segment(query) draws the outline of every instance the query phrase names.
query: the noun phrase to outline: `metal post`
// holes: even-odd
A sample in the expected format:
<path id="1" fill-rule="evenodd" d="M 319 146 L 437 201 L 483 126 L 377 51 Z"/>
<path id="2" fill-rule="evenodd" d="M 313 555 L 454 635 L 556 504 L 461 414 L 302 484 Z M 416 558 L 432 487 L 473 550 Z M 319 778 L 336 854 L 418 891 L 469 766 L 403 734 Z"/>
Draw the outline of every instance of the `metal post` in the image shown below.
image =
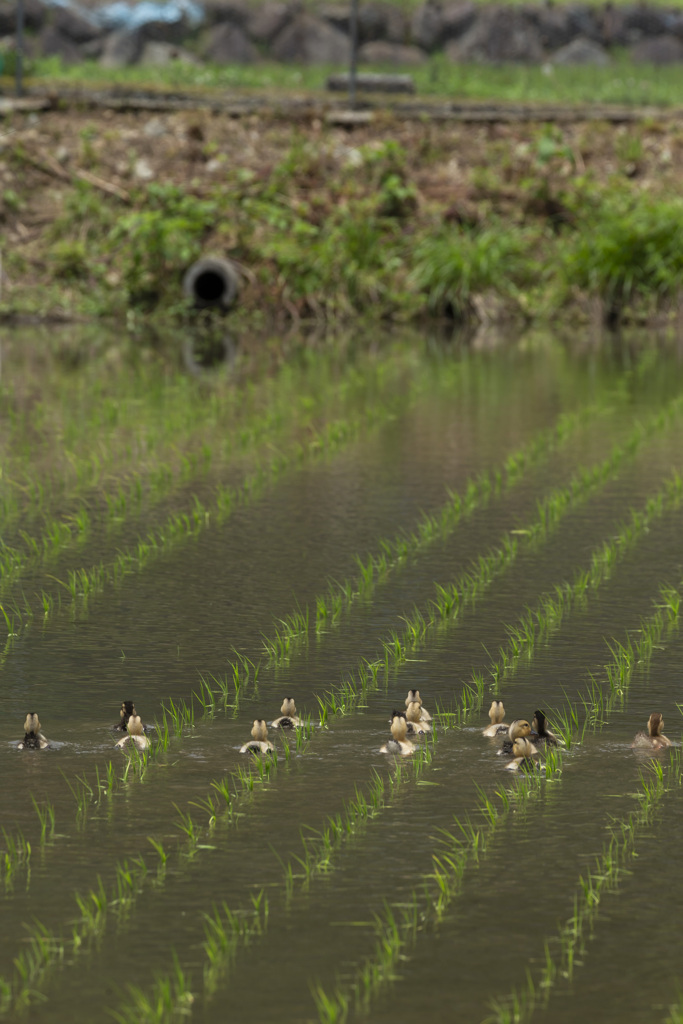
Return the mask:
<path id="1" fill-rule="evenodd" d="M 351 0 L 350 37 L 350 42 L 351 46 L 350 55 L 349 92 L 349 102 L 351 109 L 355 109 L 356 103 L 357 79 L 358 36 L 358 0 Z"/>
<path id="2" fill-rule="evenodd" d="M 16 19 L 16 29 L 15 50 L 16 54 L 15 77 L 15 88 L 16 94 L 19 98 L 23 93 L 22 77 L 22 70 L 24 38 L 24 0 L 17 0 Z"/>

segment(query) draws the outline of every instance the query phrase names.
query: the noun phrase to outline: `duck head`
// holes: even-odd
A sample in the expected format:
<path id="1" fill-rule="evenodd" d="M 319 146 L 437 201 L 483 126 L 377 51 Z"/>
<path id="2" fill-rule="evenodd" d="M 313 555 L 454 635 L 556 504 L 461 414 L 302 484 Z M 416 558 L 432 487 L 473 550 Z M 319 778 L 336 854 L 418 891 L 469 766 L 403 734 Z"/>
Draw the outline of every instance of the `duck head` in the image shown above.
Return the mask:
<path id="1" fill-rule="evenodd" d="M 27 713 L 24 725 L 25 733 L 28 736 L 37 736 L 41 728 L 37 713 L 33 712 L 34 713 Z"/>
<path id="2" fill-rule="evenodd" d="M 127 729 L 129 735 L 133 735 L 142 736 L 144 733 L 144 728 L 142 722 L 141 717 L 133 714 L 128 718 Z"/>
<path id="3" fill-rule="evenodd" d="M 254 720 L 254 722 L 251 731 L 251 736 L 255 741 L 262 742 L 267 740 L 267 725 L 265 720 L 261 719 Z"/>
<path id="4" fill-rule="evenodd" d="M 409 690 L 405 701 L 406 707 L 411 703 L 415 702 L 422 706 L 422 701 L 419 690 L 414 689 Z"/>
<path id="5" fill-rule="evenodd" d="M 135 705 L 133 701 L 123 701 L 121 705 L 120 714 L 121 722 L 121 726 L 125 728 L 131 716 L 135 715 L 136 713 Z"/>
<path id="6" fill-rule="evenodd" d="M 649 718 L 648 723 L 648 732 L 651 737 L 656 737 L 662 735 L 662 733 L 664 722 L 663 717 L 661 713 L 652 713 Z"/>
<path id="7" fill-rule="evenodd" d="M 534 748 L 529 740 L 525 737 L 519 737 L 514 741 L 512 753 L 514 757 L 530 758 L 534 752 Z"/>
<path id="8" fill-rule="evenodd" d="M 505 712 L 502 700 L 493 700 L 488 714 L 492 725 L 497 725 L 503 722 L 505 714 Z"/>
<path id="9" fill-rule="evenodd" d="M 531 727 L 527 720 L 514 720 L 509 727 L 509 737 L 513 742 L 519 738 L 528 737 L 531 732 Z"/>
<path id="10" fill-rule="evenodd" d="M 400 742 L 405 740 L 407 733 L 407 725 L 405 717 L 399 715 L 395 715 L 392 720 L 391 727 L 391 732 L 394 739 Z"/>
<path id="11" fill-rule="evenodd" d="M 281 714 L 284 716 L 291 717 L 296 715 L 296 708 L 294 699 L 290 697 L 286 697 L 283 701 L 281 708 Z"/>
<path id="12" fill-rule="evenodd" d="M 415 723 L 419 723 L 421 719 L 421 704 L 416 701 L 413 701 L 407 705 L 406 711 L 404 716 L 408 722 Z"/>

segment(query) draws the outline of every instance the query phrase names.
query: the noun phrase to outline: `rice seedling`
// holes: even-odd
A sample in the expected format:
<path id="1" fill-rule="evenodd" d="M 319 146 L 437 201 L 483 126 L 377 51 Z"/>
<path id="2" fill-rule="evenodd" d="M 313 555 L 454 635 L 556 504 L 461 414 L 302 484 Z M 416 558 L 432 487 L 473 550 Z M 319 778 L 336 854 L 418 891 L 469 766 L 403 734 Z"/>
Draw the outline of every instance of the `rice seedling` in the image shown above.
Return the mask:
<path id="1" fill-rule="evenodd" d="M 510 1020 L 523 1024 L 530 1019 L 538 1002 L 546 1007 L 558 978 L 571 980 L 580 955 L 583 961 L 587 952 L 585 939 L 601 912 L 603 893 L 615 891 L 622 875 L 629 870 L 630 863 L 637 855 L 637 841 L 650 824 L 655 813 L 663 798 L 668 791 L 683 784 L 683 766 L 680 750 L 672 750 L 666 775 L 662 764 L 655 763 L 647 773 L 640 773 L 639 807 L 620 820 L 609 822 L 610 835 L 601 853 L 595 860 L 595 867 L 584 872 L 579 877 L 571 915 L 560 927 L 558 934 L 554 939 L 553 948 L 558 947 L 558 952 L 552 956 L 548 939 L 544 941 L 545 960 L 539 977 L 535 982 L 529 971 L 525 987 L 491 1003 L 492 1014 L 486 1019 L 489 1024 L 498 1024 Z"/>
<path id="2" fill-rule="evenodd" d="M 72 939 L 74 950 L 79 950 L 84 942 L 99 941 L 103 934 L 106 924 L 107 911 L 109 903 L 101 878 L 98 876 L 96 889 L 90 890 L 84 898 L 80 894 L 76 894 L 75 899 L 80 912 L 80 919 L 73 925 Z"/>
<path id="3" fill-rule="evenodd" d="M 18 871 L 23 868 L 27 875 L 27 886 L 30 878 L 31 845 L 19 829 L 15 835 L 10 835 L 3 826 L 2 833 L 5 848 L 1 856 L 3 883 L 6 890 L 11 890 L 14 885 L 14 881 Z"/>
<path id="4" fill-rule="evenodd" d="M 118 1024 L 163 1024 L 176 1018 L 190 1015 L 195 998 L 191 988 L 191 979 L 182 971 L 177 956 L 173 951 L 173 971 L 165 975 L 158 975 L 149 995 L 140 988 L 132 985 L 127 986 L 128 992 L 124 1008 L 114 1011 L 109 1011 Z"/>
<path id="5" fill-rule="evenodd" d="M 45 801 L 42 805 L 38 803 L 32 794 L 31 799 L 40 823 L 40 843 L 43 847 L 48 840 L 54 839 L 55 825 L 55 814 L 53 805 L 49 801 Z"/>

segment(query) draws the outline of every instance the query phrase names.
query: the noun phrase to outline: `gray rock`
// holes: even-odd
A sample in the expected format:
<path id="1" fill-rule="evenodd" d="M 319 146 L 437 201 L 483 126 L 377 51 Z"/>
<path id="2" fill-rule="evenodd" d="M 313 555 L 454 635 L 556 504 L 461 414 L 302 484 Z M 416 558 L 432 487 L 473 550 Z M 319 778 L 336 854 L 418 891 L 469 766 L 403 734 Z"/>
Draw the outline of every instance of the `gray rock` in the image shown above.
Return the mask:
<path id="1" fill-rule="evenodd" d="M 368 43 L 378 41 L 384 41 L 394 43 L 405 43 L 408 38 L 409 26 L 407 17 L 401 9 L 394 4 L 381 2 L 374 2 L 370 1 L 359 6 L 359 36 L 361 43 Z"/>
<path id="2" fill-rule="evenodd" d="M 149 66 L 163 66 L 177 62 L 197 65 L 201 63 L 195 55 L 179 46 L 170 43 L 154 41 L 147 41 L 144 46 L 138 62 L 142 65 Z"/>
<path id="3" fill-rule="evenodd" d="M 351 17 L 350 4 L 326 4 L 316 9 L 317 16 L 342 31 L 348 33 L 350 30 L 350 21 Z"/>
<path id="4" fill-rule="evenodd" d="M 205 35 L 201 49 L 202 56 L 207 60 L 217 64 L 245 64 L 254 62 L 258 57 L 258 52 L 243 30 L 238 26 L 225 23 L 209 29 Z"/>
<path id="5" fill-rule="evenodd" d="M 37 52 L 46 57 L 59 57 L 65 65 L 80 63 L 83 59 L 83 55 L 77 43 L 65 35 L 54 25 L 47 25 L 41 32 L 36 45 Z"/>
<path id="6" fill-rule="evenodd" d="M 611 59 L 604 47 L 592 40 L 582 37 L 577 37 L 569 43 L 555 52 L 550 58 L 550 63 L 557 65 L 579 65 L 606 66 L 611 63 Z"/>
<path id="7" fill-rule="evenodd" d="M 580 35 L 598 42 L 602 42 L 603 38 L 602 24 L 595 8 L 587 5 L 574 4 L 565 8 L 568 19 L 572 39 Z"/>
<path id="8" fill-rule="evenodd" d="M 551 6 L 547 5 L 532 7 L 526 5 L 525 10 L 528 16 L 538 29 L 543 47 L 550 52 L 565 46 L 578 36 L 577 28 L 573 21 L 567 8 Z"/>
<path id="9" fill-rule="evenodd" d="M 413 66 L 421 64 L 427 59 L 426 52 L 415 46 L 398 44 L 378 40 L 373 42 L 365 43 L 360 47 L 358 56 L 359 62 L 369 64 L 379 64 L 391 66 Z"/>
<path id="10" fill-rule="evenodd" d="M 633 62 L 657 65 L 677 63 L 683 61 L 683 42 L 677 38 L 666 34 L 652 39 L 645 39 L 631 47 L 629 53 Z"/>
<path id="11" fill-rule="evenodd" d="M 444 43 L 459 38 L 472 27 L 476 19 L 477 9 L 472 2 L 448 4 L 442 11 L 442 23 L 441 42 Z"/>
<path id="12" fill-rule="evenodd" d="M 251 14 L 246 24 L 246 30 L 248 37 L 258 44 L 269 45 L 279 32 L 283 30 L 296 14 L 291 5 L 279 2 L 270 2 L 259 8 Z"/>
<path id="13" fill-rule="evenodd" d="M 606 45 L 615 46 L 630 46 L 645 38 L 657 37 L 667 33 L 671 23 L 671 15 L 665 9 L 648 7 L 643 4 L 637 7 L 621 7 L 608 4 L 603 12 L 602 23 L 603 39 Z"/>
<path id="14" fill-rule="evenodd" d="M 205 0 L 203 5 L 205 24 L 209 26 L 216 24 L 229 23 L 245 28 L 253 12 L 247 3 L 242 0 Z"/>
<path id="15" fill-rule="evenodd" d="M 105 38 L 100 60 L 100 64 L 105 67 L 112 68 L 129 66 L 135 64 L 141 56 L 145 41 L 139 29 L 121 29 L 109 33 Z"/>
<path id="16" fill-rule="evenodd" d="M 442 8 L 438 0 L 429 0 L 416 10 L 412 18 L 410 34 L 412 42 L 429 52 L 435 50 L 442 42 L 443 28 Z"/>
<path id="17" fill-rule="evenodd" d="M 64 7 L 54 7 L 50 13 L 50 21 L 52 25 L 60 34 L 76 43 L 82 44 L 90 42 L 102 35 L 101 31 L 96 24 L 75 10 Z"/>
<path id="18" fill-rule="evenodd" d="M 299 62 L 308 64 L 313 63 L 347 64 L 350 56 L 350 42 L 348 36 L 328 23 L 309 14 L 304 13 L 299 15 L 276 36 L 271 47 L 270 54 L 274 59 L 292 63 Z"/>
<path id="19" fill-rule="evenodd" d="M 188 22 L 183 16 L 173 21 L 154 20 L 144 23 L 140 28 L 143 38 L 148 41 L 168 43 L 178 45 L 185 41 L 190 33 Z"/>
<path id="20" fill-rule="evenodd" d="M 461 39 L 450 42 L 446 47 L 446 57 L 455 62 L 493 62 L 538 63 L 545 58 L 539 30 L 523 9 L 512 7 L 490 7 L 482 9 L 473 26 Z"/>

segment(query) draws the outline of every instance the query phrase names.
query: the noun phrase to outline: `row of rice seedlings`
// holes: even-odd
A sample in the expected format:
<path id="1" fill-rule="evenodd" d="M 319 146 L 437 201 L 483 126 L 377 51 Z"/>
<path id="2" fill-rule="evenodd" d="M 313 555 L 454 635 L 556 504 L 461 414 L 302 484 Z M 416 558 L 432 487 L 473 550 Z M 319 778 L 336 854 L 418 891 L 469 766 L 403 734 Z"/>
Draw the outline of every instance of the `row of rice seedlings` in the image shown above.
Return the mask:
<path id="1" fill-rule="evenodd" d="M 642 673 L 647 666 L 664 633 L 673 630 L 679 623 L 681 596 L 679 590 L 667 584 L 660 586 L 659 596 L 654 613 L 642 620 L 634 636 L 628 634 L 624 642 L 613 639 L 607 644 L 613 658 L 604 667 L 607 684 L 607 693 L 591 673 L 585 692 L 580 693 L 577 701 L 553 711 L 553 725 L 568 749 L 574 744 L 581 743 L 587 730 L 594 732 L 606 725 L 611 713 L 617 705 L 623 708 L 627 697 L 633 673 L 636 668 Z M 579 704 L 584 711 L 581 715 Z"/>
<path id="2" fill-rule="evenodd" d="M 592 406 L 578 413 L 560 415 L 554 427 L 541 431 L 529 442 L 525 443 L 507 457 L 502 468 L 492 472 L 484 471 L 468 481 L 462 495 L 449 491 L 448 501 L 433 513 L 424 513 L 415 529 L 408 533 L 404 531 L 392 538 L 382 538 L 379 543 L 379 552 L 369 555 L 365 561 L 356 555 L 358 573 L 355 578 L 329 584 L 327 592 L 315 598 L 315 628 L 318 635 L 327 625 L 337 625 L 344 610 L 348 610 L 355 601 L 369 599 L 378 580 L 384 581 L 389 573 L 436 541 L 446 539 L 461 521 L 487 505 L 490 500 L 520 481 L 524 472 L 547 456 L 570 438 L 577 429 L 604 409 L 598 406 Z M 264 641 L 264 647 L 271 663 L 279 666 L 287 661 L 296 643 L 307 643 L 309 634 L 307 608 L 304 613 L 300 609 L 281 620 L 273 638 Z"/>
<path id="3" fill-rule="evenodd" d="M 26 874 L 26 887 L 28 888 L 30 881 L 31 844 L 25 837 L 21 830 L 17 830 L 16 834 L 12 835 L 3 826 L 2 831 L 4 850 L 0 852 L 0 865 L 3 885 L 6 892 L 12 891 L 18 874 L 22 871 Z"/>
<path id="4" fill-rule="evenodd" d="M 539 503 L 537 517 L 513 539 L 505 535 L 500 545 L 478 559 L 473 569 L 464 573 L 450 586 L 437 585 L 437 592 L 426 613 L 416 609 L 405 619 L 406 625 L 401 633 L 394 631 L 383 641 L 384 659 L 377 661 L 366 661 L 336 687 L 318 699 L 323 725 L 329 714 L 345 714 L 364 701 L 369 691 L 376 688 L 380 669 L 384 668 L 384 677 L 407 660 L 408 654 L 419 646 L 430 632 L 442 624 L 454 622 L 466 606 L 474 603 L 487 587 L 514 563 L 521 543 L 536 544 L 560 523 L 561 518 L 616 473 L 624 458 L 634 455 L 651 431 L 659 430 L 665 421 L 659 413 L 646 428 L 637 428 L 625 444 L 617 446 L 603 462 L 574 476 L 567 486 L 556 489 Z M 536 627 L 546 629 L 561 623 L 561 612 L 569 591 L 583 594 L 588 586 L 597 587 L 615 562 L 646 530 L 654 518 L 678 503 L 683 487 L 677 475 L 649 502 L 642 513 L 633 512 L 631 521 L 613 542 L 606 542 L 594 555 L 589 569 L 573 583 L 556 589 L 556 597 L 546 596 L 539 611 L 526 613 L 518 626 L 509 627 L 509 645 L 501 649 L 499 662 L 493 663 L 490 670 L 496 684 L 507 668 L 534 640 Z"/>
<path id="5" fill-rule="evenodd" d="M 647 831 L 666 793 L 681 786 L 683 782 L 683 768 L 680 749 L 672 749 L 666 774 L 661 762 L 653 762 L 646 775 L 641 772 L 640 788 L 636 795 L 640 806 L 621 819 L 609 823 L 610 838 L 605 843 L 602 853 L 595 858 L 595 866 L 579 876 L 572 914 L 560 927 L 556 936 L 544 943 L 545 961 L 536 981 L 528 971 L 525 987 L 491 1003 L 492 1013 L 487 1019 L 487 1024 L 523 1024 L 530 1020 L 537 1006 L 546 1006 L 555 985 L 561 980 L 571 982 L 575 966 L 587 956 L 586 936 L 593 931 L 595 921 L 599 918 L 604 895 L 617 889 L 620 878 L 629 871 L 637 856 L 637 843 L 642 834 Z"/>
<path id="6" fill-rule="evenodd" d="M 396 979 L 400 963 L 417 940 L 418 934 L 439 924 L 451 902 L 461 891 L 463 877 L 468 866 L 477 864 L 485 855 L 497 831 L 511 810 L 521 810 L 542 791 L 540 775 L 522 779 L 514 788 L 495 790 L 498 802 L 480 790 L 476 814 L 482 820 L 476 821 L 469 816 L 462 819 L 454 818 L 454 831 L 440 829 L 432 859 L 434 885 L 425 884 L 421 891 L 414 890 L 410 898 L 399 905 L 386 904 L 383 913 L 375 915 L 374 924 L 377 939 L 374 952 L 361 964 L 350 982 L 337 985 L 332 993 L 328 993 L 320 983 L 313 983 L 311 990 L 321 1024 L 338 1024 L 346 1019 L 352 1010 L 358 1013 L 367 1012 L 372 1001 L 381 990 Z"/>
<path id="7" fill-rule="evenodd" d="M 228 663 L 228 671 L 223 675 L 208 674 L 208 678 L 200 674 L 199 692 L 193 691 L 192 696 L 202 708 L 205 717 L 213 718 L 219 708 L 225 713 L 232 710 L 233 718 L 237 714 L 242 696 L 251 690 L 257 695 L 260 663 L 252 661 L 249 657 L 233 649 L 234 661 Z"/>
<path id="8" fill-rule="evenodd" d="M 249 945 L 253 937 L 262 935 L 267 928 L 269 911 L 268 899 L 262 889 L 258 894 L 251 897 L 251 907 L 241 911 L 232 911 L 225 902 L 204 914 L 204 939 L 202 946 L 206 958 L 203 969 L 203 983 L 204 1001 L 208 1002 L 233 965 L 238 948 Z M 137 986 L 128 985 L 125 1004 L 121 1009 L 108 1012 L 120 1024 L 165 1024 L 172 1020 L 191 1016 L 196 999 L 191 976 L 183 971 L 174 951 L 172 971 L 158 976 L 149 994 Z"/>

